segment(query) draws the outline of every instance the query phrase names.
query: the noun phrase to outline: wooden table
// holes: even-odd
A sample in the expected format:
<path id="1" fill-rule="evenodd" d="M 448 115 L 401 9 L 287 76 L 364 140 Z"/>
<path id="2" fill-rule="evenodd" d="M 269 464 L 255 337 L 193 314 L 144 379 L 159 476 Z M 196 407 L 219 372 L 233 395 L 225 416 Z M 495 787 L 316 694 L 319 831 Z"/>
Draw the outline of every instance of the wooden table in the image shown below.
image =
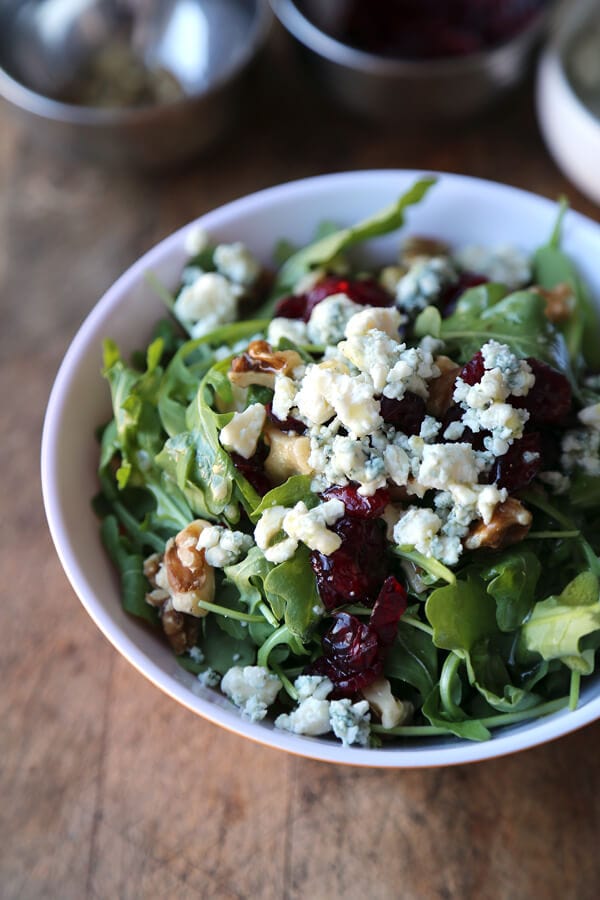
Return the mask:
<path id="1" fill-rule="evenodd" d="M 254 106 L 220 150 L 188 167 L 150 177 L 116 172 L 52 157 L 0 108 L 0 374 L 1 567 L 0 792 L 0 895 L 4 898 L 276 898 L 502 898 L 506 900 L 593 900 L 600 895 L 600 770 L 600 723 L 552 744 L 496 761 L 442 770 L 370 771 L 311 762 L 259 747 L 199 719 L 163 695 L 115 653 L 85 614 L 62 572 L 47 531 L 40 496 L 38 462 L 41 425 L 51 381 L 69 341 L 87 312 L 119 273 L 154 243 L 192 218 L 232 198 L 283 181 L 319 173 L 358 168 L 401 167 L 449 170 L 507 182 L 552 197 L 567 191 L 575 208 L 598 220 L 600 212 L 563 179 L 548 156 L 536 128 L 530 85 L 494 114 L 475 123 L 419 134 L 408 124 L 389 131 L 348 118 L 283 78 L 262 77 Z"/>

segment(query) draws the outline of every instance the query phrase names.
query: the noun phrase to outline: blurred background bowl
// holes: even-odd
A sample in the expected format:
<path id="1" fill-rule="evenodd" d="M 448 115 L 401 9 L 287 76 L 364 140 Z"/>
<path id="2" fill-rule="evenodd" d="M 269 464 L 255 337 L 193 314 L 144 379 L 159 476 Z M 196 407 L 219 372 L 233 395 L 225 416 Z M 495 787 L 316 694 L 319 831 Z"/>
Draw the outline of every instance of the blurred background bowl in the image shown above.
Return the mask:
<path id="1" fill-rule="evenodd" d="M 251 65 L 266 41 L 272 17 L 266 0 L 5 0 L 0 5 L 0 95 L 14 105 L 38 136 L 52 145 L 97 160 L 151 167 L 179 162 L 210 147 L 236 119 Z"/>
<path id="2" fill-rule="evenodd" d="M 557 18 L 551 39 L 540 59 L 536 88 L 538 117 L 543 136 L 554 159 L 565 175 L 589 198 L 600 204 L 600 4 L 595 0 L 579 0 L 579 2 L 564 5 L 561 16 Z"/>
<path id="3" fill-rule="evenodd" d="M 506 0 L 478 5 L 484 15 L 490 16 L 493 10 L 504 17 L 510 9 L 522 24 L 504 41 L 484 49 L 473 43 L 471 52 L 467 43 L 473 34 L 455 48 L 459 55 L 444 56 L 434 21 L 429 25 L 431 38 L 438 45 L 431 48 L 433 58 L 409 59 L 392 52 L 372 52 L 343 41 L 338 35 L 344 31 L 338 28 L 353 0 L 333 0 L 327 4 L 311 0 L 271 0 L 272 9 L 285 28 L 293 37 L 301 59 L 310 72 L 327 90 L 333 98 L 354 112 L 387 121 L 429 121 L 467 117 L 480 112 L 520 82 L 525 75 L 532 50 L 542 33 L 550 3 L 542 0 Z M 377 11 L 370 7 L 363 20 L 368 26 Z M 412 4 L 423 23 L 428 24 L 427 17 L 417 4 Z M 407 32 L 403 44 L 410 47 L 411 35 Z M 380 4 L 386 16 L 394 8 Z M 385 33 L 385 21 L 379 28 L 379 36 Z M 438 3 L 443 15 L 445 6 Z"/>

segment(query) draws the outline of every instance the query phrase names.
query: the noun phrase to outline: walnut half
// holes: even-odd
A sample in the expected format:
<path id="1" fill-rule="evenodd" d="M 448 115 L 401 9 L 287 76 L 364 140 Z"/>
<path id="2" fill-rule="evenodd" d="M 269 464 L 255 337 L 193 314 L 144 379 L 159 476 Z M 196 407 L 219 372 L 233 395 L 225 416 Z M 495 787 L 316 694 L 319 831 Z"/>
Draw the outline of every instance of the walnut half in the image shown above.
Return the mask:
<path id="1" fill-rule="evenodd" d="M 524 538 L 530 529 L 532 521 L 532 514 L 516 498 L 509 498 L 505 501 L 497 505 L 488 524 L 481 522 L 473 527 L 466 539 L 464 545 L 466 549 L 471 550 L 486 548 L 498 550 L 518 542 Z"/>
<path id="2" fill-rule="evenodd" d="M 262 339 L 250 342 L 246 351 L 240 356 L 233 359 L 228 376 L 232 384 L 242 387 L 247 387 L 251 384 L 274 388 L 276 374 L 289 375 L 298 366 L 302 364 L 302 359 L 296 351 L 292 350 L 274 351 L 270 344 Z"/>

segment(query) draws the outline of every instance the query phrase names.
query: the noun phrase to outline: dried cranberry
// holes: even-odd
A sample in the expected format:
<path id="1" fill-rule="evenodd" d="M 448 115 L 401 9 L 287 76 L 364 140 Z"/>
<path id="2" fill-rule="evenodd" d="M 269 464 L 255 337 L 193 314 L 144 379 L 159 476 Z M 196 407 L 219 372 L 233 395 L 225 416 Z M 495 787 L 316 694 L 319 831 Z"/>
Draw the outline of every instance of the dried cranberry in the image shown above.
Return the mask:
<path id="1" fill-rule="evenodd" d="M 336 688 L 332 696 L 351 696 L 375 681 L 382 674 L 385 652 L 395 639 L 400 618 L 406 609 L 407 601 L 406 591 L 394 577 L 390 576 L 386 580 L 378 596 L 368 623 L 362 621 L 356 616 L 343 612 L 333 613 L 334 623 L 322 638 L 323 655 L 308 667 L 307 673 L 327 675 Z"/>
<path id="2" fill-rule="evenodd" d="M 527 486 L 537 474 L 541 467 L 542 462 L 540 434 L 534 432 L 525 435 L 520 439 L 514 441 L 505 454 L 497 458 L 492 470 L 492 481 L 497 483 L 498 487 L 505 488 L 510 494 Z"/>
<path id="3" fill-rule="evenodd" d="M 526 396 L 510 396 L 509 401 L 514 407 L 529 410 L 531 424 L 557 424 L 562 422 L 566 417 L 571 409 L 572 395 L 570 384 L 564 375 L 545 363 L 533 357 L 528 357 L 527 361 L 535 377 L 535 383 Z"/>
<path id="4" fill-rule="evenodd" d="M 305 315 L 307 299 L 305 295 L 289 295 L 281 298 L 277 303 L 275 307 L 275 316 L 296 319 L 303 319 Z"/>
<path id="5" fill-rule="evenodd" d="M 397 580 L 394 576 L 389 576 L 385 581 L 374 604 L 369 623 L 371 628 L 376 632 L 381 646 L 386 647 L 392 644 L 396 636 L 399 620 L 407 608 L 407 591 Z"/>
<path id="6" fill-rule="evenodd" d="M 279 419 L 274 413 L 272 407 L 272 403 L 270 402 L 265 405 L 265 408 L 268 419 L 277 426 L 277 428 L 284 432 L 294 432 L 300 434 L 304 434 L 306 431 L 306 426 L 298 420 L 292 417 L 288 417 L 284 420 Z"/>
<path id="7" fill-rule="evenodd" d="M 481 351 L 478 351 L 472 359 L 464 365 L 458 376 L 469 385 L 472 386 L 480 382 L 484 374 L 485 370 L 484 360 Z"/>
<path id="8" fill-rule="evenodd" d="M 271 490 L 272 486 L 264 470 L 264 462 L 268 454 L 268 449 L 265 444 L 260 443 L 255 454 L 251 458 L 247 459 L 234 452 L 229 453 L 234 465 L 244 476 L 261 496 Z"/>
<path id="9" fill-rule="evenodd" d="M 418 435 L 426 413 L 426 405 L 423 398 L 411 392 L 406 392 L 401 400 L 384 397 L 381 398 L 380 407 L 381 416 L 386 423 L 392 425 L 407 435 Z"/>
<path id="10" fill-rule="evenodd" d="M 318 590 L 323 603 L 328 611 L 349 602 L 359 602 L 369 605 L 373 603 L 385 578 L 387 566 L 386 553 L 385 524 L 379 519 L 368 519 L 345 516 L 333 525 L 333 530 L 342 537 L 342 546 L 328 557 L 318 551 L 311 552 L 311 564 L 316 576 Z"/>
<path id="11" fill-rule="evenodd" d="M 363 496 L 358 491 L 358 485 L 350 484 L 344 487 L 334 486 L 329 488 L 322 494 L 325 500 L 335 498 L 342 500 L 345 506 L 345 515 L 363 519 L 374 518 L 381 516 L 390 499 L 389 491 L 383 487 L 370 496 Z"/>
<path id="12" fill-rule="evenodd" d="M 470 271 L 464 271 L 460 273 L 457 281 L 447 287 L 441 296 L 439 304 L 443 312 L 443 316 L 448 316 L 453 312 L 457 302 L 465 291 L 471 288 L 482 284 L 487 283 L 488 279 L 484 276 Z"/>
<path id="13" fill-rule="evenodd" d="M 304 315 L 305 321 L 309 319 L 314 307 L 327 297 L 339 293 L 345 294 L 349 299 L 358 304 L 376 307 L 387 307 L 393 305 L 393 297 L 373 279 L 349 279 L 331 275 L 320 279 L 306 294 L 306 307 Z"/>

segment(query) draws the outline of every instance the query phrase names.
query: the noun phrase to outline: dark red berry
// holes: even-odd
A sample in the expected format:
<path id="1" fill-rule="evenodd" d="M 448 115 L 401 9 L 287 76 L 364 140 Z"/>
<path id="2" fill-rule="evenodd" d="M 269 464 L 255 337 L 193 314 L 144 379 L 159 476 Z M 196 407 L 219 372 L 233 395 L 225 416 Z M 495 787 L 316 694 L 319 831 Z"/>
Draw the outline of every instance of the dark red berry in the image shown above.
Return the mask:
<path id="1" fill-rule="evenodd" d="M 362 280 L 341 278 L 337 276 L 330 275 L 323 278 L 318 282 L 306 294 L 306 307 L 304 317 L 307 322 L 314 307 L 327 297 L 335 294 L 342 293 L 349 297 L 349 299 L 358 304 L 376 307 L 387 307 L 393 305 L 393 297 L 375 281 L 371 279 Z"/>
<path id="2" fill-rule="evenodd" d="M 397 633 L 398 623 L 407 606 L 407 592 L 394 577 L 389 576 L 378 595 L 368 623 L 346 612 L 333 613 L 334 623 L 322 638 L 323 655 L 308 667 L 307 673 L 327 675 L 334 685 L 333 697 L 351 696 L 366 687 L 382 675 L 385 652 L 393 643 Z"/>
<path id="3" fill-rule="evenodd" d="M 369 623 L 371 628 L 376 632 L 379 642 L 382 647 L 390 646 L 395 639 L 400 618 L 407 609 L 407 591 L 397 580 L 394 576 L 389 576 L 385 581 L 374 604 Z"/>
<path id="4" fill-rule="evenodd" d="M 547 364 L 533 357 L 528 357 L 527 361 L 535 377 L 535 383 L 526 396 L 509 396 L 509 402 L 516 408 L 526 409 L 530 414 L 530 422 L 534 425 L 559 424 L 566 418 L 571 409 L 572 393 L 570 385 L 566 377 Z"/>
<path id="5" fill-rule="evenodd" d="M 481 351 L 478 351 L 472 359 L 464 365 L 458 376 L 469 385 L 472 386 L 479 383 L 484 375 L 485 369 L 484 360 Z"/>
<path id="6" fill-rule="evenodd" d="M 380 517 L 390 501 L 390 495 L 388 490 L 383 487 L 370 496 L 364 496 L 359 493 L 357 484 L 350 484 L 344 487 L 336 486 L 328 488 L 323 494 L 324 501 L 333 498 L 343 500 L 345 507 L 345 515 L 363 519 Z"/>
<path id="7" fill-rule="evenodd" d="M 492 480 L 501 488 L 505 488 L 509 493 L 513 493 L 526 487 L 535 477 L 540 470 L 542 463 L 542 445 L 539 433 L 532 432 L 513 442 L 509 448 L 506 454 L 497 458 L 492 469 Z"/>
<path id="8" fill-rule="evenodd" d="M 406 392 L 400 400 L 382 397 L 380 403 L 380 410 L 383 420 L 405 434 L 410 436 L 419 434 L 424 419 L 426 415 L 426 404 L 422 397 L 411 392 Z"/>
<path id="9" fill-rule="evenodd" d="M 386 576 L 387 564 L 386 553 L 385 525 L 381 519 L 369 519 L 345 516 L 333 525 L 333 530 L 342 537 L 342 546 L 328 557 L 318 551 L 313 551 L 310 558 L 321 600 L 327 609 L 331 610 L 344 604 L 360 602 L 366 605 L 372 605 Z"/>
<path id="10" fill-rule="evenodd" d="M 244 476 L 261 496 L 271 490 L 272 486 L 264 470 L 264 463 L 268 453 L 268 448 L 265 444 L 260 443 L 255 454 L 251 458 L 247 459 L 234 452 L 229 453 L 234 465 Z"/>
<path id="11" fill-rule="evenodd" d="M 298 420 L 292 417 L 288 417 L 284 420 L 279 419 L 274 413 L 272 409 L 272 403 L 268 402 L 265 406 L 268 419 L 279 428 L 282 432 L 294 432 L 298 434 L 304 434 L 306 431 L 306 426 Z"/>
<path id="12" fill-rule="evenodd" d="M 275 316 L 296 319 L 303 319 L 305 315 L 307 302 L 306 295 L 289 295 L 281 298 L 277 303 L 275 307 Z"/>

